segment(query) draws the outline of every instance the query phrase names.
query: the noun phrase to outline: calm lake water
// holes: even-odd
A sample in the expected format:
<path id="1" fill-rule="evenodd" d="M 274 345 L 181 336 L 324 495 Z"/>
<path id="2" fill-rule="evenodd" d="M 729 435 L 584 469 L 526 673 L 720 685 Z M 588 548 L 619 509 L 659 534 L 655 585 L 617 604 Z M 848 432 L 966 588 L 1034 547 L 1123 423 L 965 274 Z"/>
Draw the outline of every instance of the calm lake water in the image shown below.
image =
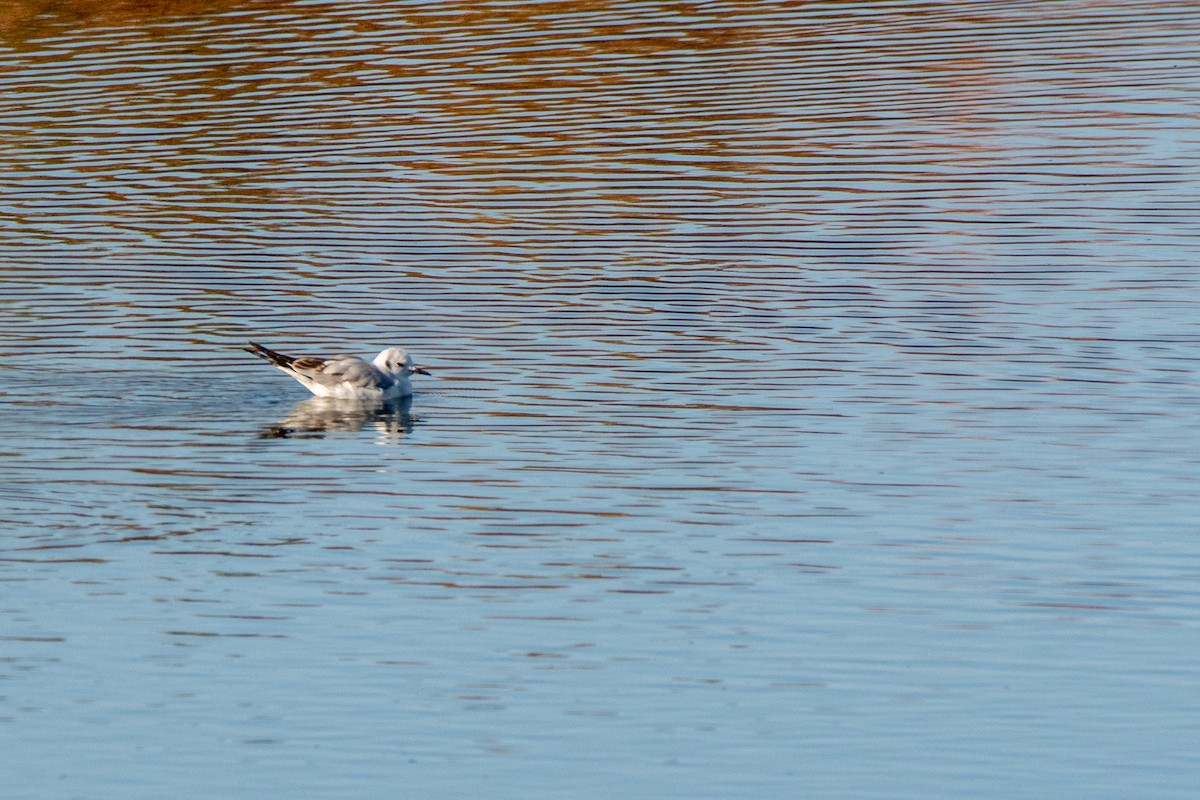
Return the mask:
<path id="1" fill-rule="evenodd" d="M 1190 798 L 1200 792 L 1200 58 L 1200 6 L 1175 2 L 824 2 L 166 0 L 158 3 L 16 0 L 0 9 L 0 759 L 5 799 L 303 798 Z M 368 355 L 403 344 L 428 368 L 410 407 L 385 414 L 328 407 L 240 348 L 249 338 L 291 353 Z"/>

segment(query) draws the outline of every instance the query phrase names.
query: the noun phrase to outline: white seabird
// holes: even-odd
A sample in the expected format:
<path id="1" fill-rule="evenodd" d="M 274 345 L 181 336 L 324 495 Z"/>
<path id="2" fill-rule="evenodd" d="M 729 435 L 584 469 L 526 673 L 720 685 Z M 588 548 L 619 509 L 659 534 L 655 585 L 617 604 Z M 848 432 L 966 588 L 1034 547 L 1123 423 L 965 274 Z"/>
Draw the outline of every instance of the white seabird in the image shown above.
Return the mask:
<path id="1" fill-rule="evenodd" d="M 413 374 L 430 375 L 426 370 L 415 365 L 413 359 L 402 347 L 388 347 L 370 362 L 352 355 L 337 355 L 327 358 L 305 356 L 297 357 L 287 356 L 250 341 L 247 350 L 265 359 L 284 372 L 296 379 L 316 396 L 357 400 L 386 400 L 410 396 L 413 392 L 409 377 Z"/>

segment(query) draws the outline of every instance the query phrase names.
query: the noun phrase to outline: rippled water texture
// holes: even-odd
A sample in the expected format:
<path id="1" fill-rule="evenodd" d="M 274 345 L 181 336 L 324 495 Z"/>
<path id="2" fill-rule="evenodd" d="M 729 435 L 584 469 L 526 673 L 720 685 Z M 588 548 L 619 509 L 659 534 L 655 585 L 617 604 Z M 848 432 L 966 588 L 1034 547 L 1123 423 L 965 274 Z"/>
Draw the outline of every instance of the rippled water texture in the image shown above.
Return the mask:
<path id="1" fill-rule="evenodd" d="M 601 2 L 16 1 L 0 5 L 0 758 L 4 798 L 784 798 L 1189 798 L 1198 786 L 1200 306 L 1200 9 L 1182 2 Z M 249 338 L 290 353 L 366 355 L 404 344 L 429 371 L 410 404 L 365 409 L 324 402 L 240 349 Z"/>

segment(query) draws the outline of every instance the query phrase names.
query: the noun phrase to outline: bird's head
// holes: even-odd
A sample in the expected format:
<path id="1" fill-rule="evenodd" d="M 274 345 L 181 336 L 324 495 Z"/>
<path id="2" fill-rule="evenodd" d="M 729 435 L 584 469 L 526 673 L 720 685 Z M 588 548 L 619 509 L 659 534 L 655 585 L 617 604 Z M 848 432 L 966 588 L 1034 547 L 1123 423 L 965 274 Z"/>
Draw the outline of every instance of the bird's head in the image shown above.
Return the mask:
<path id="1" fill-rule="evenodd" d="M 423 368 L 415 365 L 413 359 L 402 347 L 391 347 L 384 350 L 375 358 L 374 363 L 379 369 L 391 374 L 398 374 L 406 377 L 411 374 L 429 375 L 430 373 Z"/>

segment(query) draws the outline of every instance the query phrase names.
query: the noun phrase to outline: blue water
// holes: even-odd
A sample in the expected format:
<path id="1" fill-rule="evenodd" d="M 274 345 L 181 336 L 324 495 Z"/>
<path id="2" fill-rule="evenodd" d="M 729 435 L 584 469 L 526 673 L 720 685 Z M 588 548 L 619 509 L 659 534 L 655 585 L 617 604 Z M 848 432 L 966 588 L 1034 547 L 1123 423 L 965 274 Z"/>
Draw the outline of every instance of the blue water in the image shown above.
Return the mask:
<path id="1" fill-rule="evenodd" d="M 1196 102 L 1200 13 L 1153 3 L 705 3 L 324 3 L 15 7 L 0 24 L 0 408 L 0 764 L 5 798 L 491 797 L 496 798 L 1193 798 L 1200 783 L 1195 653 L 1200 652 L 1200 311 Z M 368 355 L 403 344 L 428 368 L 410 407 L 388 415 L 320 408 L 298 384 L 239 349 L 250 338 L 291 353 Z"/>

